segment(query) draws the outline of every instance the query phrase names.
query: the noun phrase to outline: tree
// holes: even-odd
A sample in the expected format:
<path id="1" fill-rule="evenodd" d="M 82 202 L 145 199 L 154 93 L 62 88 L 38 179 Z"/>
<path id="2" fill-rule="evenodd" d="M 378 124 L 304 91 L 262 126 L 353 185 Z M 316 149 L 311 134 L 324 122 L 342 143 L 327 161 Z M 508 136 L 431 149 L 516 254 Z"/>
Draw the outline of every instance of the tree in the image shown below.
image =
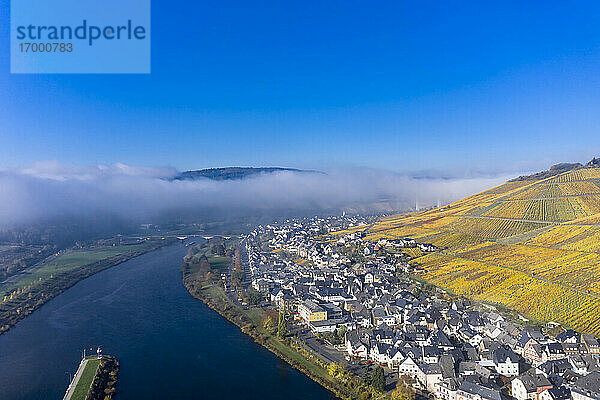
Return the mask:
<path id="1" fill-rule="evenodd" d="M 333 362 L 328 365 L 328 372 L 330 376 L 337 377 L 339 376 L 343 377 L 346 373 L 346 369 L 344 365 L 340 363 Z"/>
<path id="2" fill-rule="evenodd" d="M 250 288 L 246 293 L 247 300 L 249 304 L 253 305 L 257 305 L 261 302 L 262 298 L 261 294 L 256 290 L 254 288 Z"/>
<path id="3" fill-rule="evenodd" d="M 424 284 L 424 291 L 427 292 L 433 292 L 435 290 L 435 286 L 432 284 L 428 282 Z"/>
<path id="4" fill-rule="evenodd" d="M 212 271 L 211 265 L 206 256 L 202 255 L 198 260 L 198 274 L 204 275 L 208 272 Z"/>
<path id="5" fill-rule="evenodd" d="M 234 262 L 234 269 L 237 270 L 243 270 L 241 263 L 241 249 L 237 248 L 234 252 L 234 257 L 235 255 Z"/>
<path id="6" fill-rule="evenodd" d="M 265 330 L 269 333 L 273 333 L 275 328 L 273 319 L 272 319 L 270 315 L 268 315 L 263 325 Z"/>
<path id="7" fill-rule="evenodd" d="M 392 392 L 391 396 L 391 400 L 414 400 L 414 393 L 396 389 Z"/>
<path id="8" fill-rule="evenodd" d="M 373 372 L 370 370 L 368 368 L 365 372 L 363 379 L 364 383 L 369 386 L 373 385 L 372 384 Z"/>
<path id="9" fill-rule="evenodd" d="M 338 343 L 343 343 L 345 339 L 345 335 L 347 330 L 345 326 L 341 326 L 337 331 Z"/>
<path id="10" fill-rule="evenodd" d="M 224 246 L 223 243 L 217 243 L 213 245 L 211 249 L 212 253 L 219 256 L 224 256 L 226 255 L 226 251 Z"/>
<path id="11" fill-rule="evenodd" d="M 406 376 L 401 376 L 396 385 L 396 389 L 392 392 L 391 399 L 394 400 L 415 400 L 415 393 L 411 386 L 409 381 Z"/>
<path id="12" fill-rule="evenodd" d="M 378 366 L 373 373 L 373 375 L 371 379 L 371 386 L 376 390 L 382 393 L 385 389 L 385 373 L 382 367 Z"/>
<path id="13" fill-rule="evenodd" d="M 243 270 L 239 270 L 237 269 L 232 272 L 231 277 L 232 284 L 237 287 L 240 287 L 245 278 L 245 274 Z"/>
<path id="14" fill-rule="evenodd" d="M 279 338 L 283 338 L 287 334 L 287 330 L 285 318 L 285 306 L 282 306 L 279 313 L 278 330 L 278 336 Z"/>

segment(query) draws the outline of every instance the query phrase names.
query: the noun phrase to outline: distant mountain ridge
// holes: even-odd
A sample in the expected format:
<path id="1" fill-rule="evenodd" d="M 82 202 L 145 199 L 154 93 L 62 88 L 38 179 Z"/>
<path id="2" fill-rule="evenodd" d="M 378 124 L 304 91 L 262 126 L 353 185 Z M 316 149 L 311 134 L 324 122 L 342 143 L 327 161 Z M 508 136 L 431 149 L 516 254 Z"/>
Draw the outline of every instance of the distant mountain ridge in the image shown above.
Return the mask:
<path id="1" fill-rule="evenodd" d="M 600 167 L 600 158 L 595 158 L 594 158 L 584 165 L 580 163 L 562 163 L 556 164 L 551 166 L 549 170 L 536 173 L 532 174 L 533 175 L 520 176 L 509 181 L 511 182 L 530 181 L 534 181 L 547 178 L 567 172 L 578 169 L 585 168 L 596 168 Z"/>
<path id="2" fill-rule="evenodd" d="M 312 170 L 303 170 L 294 168 L 274 167 L 223 167 L 221 168 L 214 168 L 186 171 L 182 172 L 171 179 L 174 180 L 193 180 L 205 178 L 219 181 L 230 180 L 239 180 L 261 174 L 269 174 L 279 172 L 310 173 L 323 174 L 323 172 Z"/>

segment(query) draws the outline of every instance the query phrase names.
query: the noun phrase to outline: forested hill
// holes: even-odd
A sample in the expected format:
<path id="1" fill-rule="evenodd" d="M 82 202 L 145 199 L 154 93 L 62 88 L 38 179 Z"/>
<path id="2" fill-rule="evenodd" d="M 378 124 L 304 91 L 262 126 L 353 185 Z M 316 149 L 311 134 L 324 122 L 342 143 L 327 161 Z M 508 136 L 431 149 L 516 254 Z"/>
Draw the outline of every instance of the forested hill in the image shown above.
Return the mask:
<path id="1" fill-rule="evenodd" d="M 510 181 L 510 182 L 523 181 L 534 181 L 543 179 L 562 174 L 571 171 L 584 168 L 596 168 L 600 167 L 600 158 L 594 158 L 585 165 L 578 163 L 561 163 L 551 166 L 549 170 L 540 172 L 530 175 L 524 176 L 520 176 Z"/>
<path id="2" fill-rule="evenodd" d="M 193 180 L 202 178 L 206 178 L 214 180 L 238 180 L 261 174 L 269 174 L 279 172 L 310 173 L 321 173 L 321 172 L 310 170 L 303 170 L 291 168 L 273 167 L 225 167 L 221 168 L 213 168 L 182 172 L 174 177 L 173 180 Z"/>

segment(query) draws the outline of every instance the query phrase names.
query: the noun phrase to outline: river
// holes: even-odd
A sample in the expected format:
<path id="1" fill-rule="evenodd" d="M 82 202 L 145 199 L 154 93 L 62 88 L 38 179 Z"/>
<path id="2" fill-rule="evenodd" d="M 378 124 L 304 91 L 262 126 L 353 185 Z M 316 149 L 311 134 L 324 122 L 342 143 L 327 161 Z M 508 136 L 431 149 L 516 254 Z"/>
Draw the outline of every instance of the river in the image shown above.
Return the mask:
<path id="1" fill-rule="evenodd" d="M 332 399 L 332 394 L 241 333 L 239 329 L 189 295 L 181 283 L 180 265 L 187 248 L 179 243 L 141 256 L 87 278 L 50 301 L 0 337 L 0 400 L 43 399 L 62 399 L 71 374 L 77 369 L 83 348 L 101 346 L 105 353 L 116 356 L 121 364 L 117 399 L 287 399 Z"/>

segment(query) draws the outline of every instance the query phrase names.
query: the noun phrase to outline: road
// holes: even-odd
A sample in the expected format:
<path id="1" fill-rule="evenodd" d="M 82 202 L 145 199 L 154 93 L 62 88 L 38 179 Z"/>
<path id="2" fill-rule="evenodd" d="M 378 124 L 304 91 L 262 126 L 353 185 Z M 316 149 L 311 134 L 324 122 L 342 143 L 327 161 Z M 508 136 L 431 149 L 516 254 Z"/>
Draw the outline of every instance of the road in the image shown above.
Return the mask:
<path id="1" fill-rule="evenodd" d="M 331 345 L 324 342 L 322 344 L 318 342 L 318 338 L 311 332 L 309 328 L 301 324 L 294 322 L 288 323 L 288 332 L 293 335 L 299 344 L 303 346 L 305 349 L 321 358 L 326 363 L 336 362 L 341 363 L 345 363 L 345 353 L 337 349 Z"/>
<path id="2" fill-rule="evenodd" d="M 306 346 L 326 359 L 327 362 L 345 362 L 345 353 L 341 352 L 330 345 L 325 343 L 321 344 L 317 341 L 317 337 L 311 332 L 304 334 L 300 333 L 299 339 L 304 342 Z"/>
<path id="3" fill-rule="evenodd" d="M 63 396 L 63 400 L 70 400 L 85 368 L 86 364 L 87 365 L 88 360 L 87 358 L 82 360 L 74 377 L 70 384 L 64 397 Z"/>

